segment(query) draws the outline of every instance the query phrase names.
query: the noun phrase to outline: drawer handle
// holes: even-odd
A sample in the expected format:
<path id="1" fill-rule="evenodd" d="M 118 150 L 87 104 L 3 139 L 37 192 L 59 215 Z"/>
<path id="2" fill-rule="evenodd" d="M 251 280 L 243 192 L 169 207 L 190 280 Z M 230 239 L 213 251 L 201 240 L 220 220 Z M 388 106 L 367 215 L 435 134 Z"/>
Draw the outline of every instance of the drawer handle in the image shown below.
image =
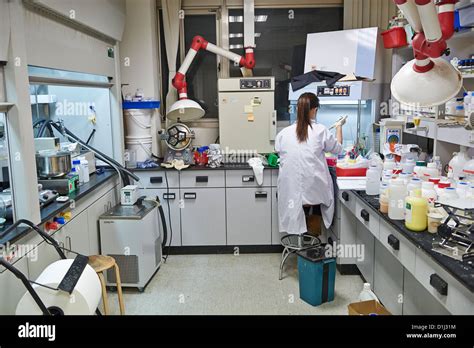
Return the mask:
<path id="1" fill-rule="evenodd" d="M 255 177 L 253 176 L 242 176 L 242 182 L 245 183 L 255 182 Z"/>
<path id="2" fill-rule="evenodd" d="M 430 285 L 432 285 L 441 295 L 446 296 L 447 296 L 448 292 L 448 283 L 441 278 L 441 277 L 436 274 L 432 274 L 430 277 Z"/>
<path id="3" fill-rule="evenodd" d="M 342 192 L 342 195 L 341 195 L 344 201 L 348 202 L 349 200 L 349 194 L 346 192 Z"/>
<path id="4" fill-rule="evenodd" d="M 208 183 L 209 179 L 208 176 L 197 176 L 196 179 L 196 183 Z"/>
<path id="5" fill-rule="evenodd" d="M 388 238 L 388 243 L 393 249 L 397 251 L 400 250 L 400 242 L 398 238 L 397 238 L 393 235 L 389 235 Z"/>
<path id="6" fill-rule="evenodd" d="M 266 198 L 268 197 L 268 193 L 263 191 L 259 192 L 256 192 L 255 194 L 255 198 Z"/>
<path id="7" fill-rule="evenodd" d="M 362 209 L 360 214 L 363 220 L 367 222 L 369 222 L 370 218 L 370 214 L 364 209 Z"/>
<path id="8" fill-rule="evenodd" d="M 184 199 L 189 200 L 196 200 L 197 198 L 197 194 L 195 193 L 185 193 L 184 195 Z"/>
<path id="9" fill-rule="evenodd" d="M 163 177 L 150 177 L 150 183 L 153 184 L 162 184 L 163 182 Z"/>
<path id="10" fill-rule="evenodd" d="M 163 199 L 166 200 L 172 200 L 176 199 L 176 194 L 172 193 L 168 194 L 164 193 L 166 194 L 163 194 Z"/>

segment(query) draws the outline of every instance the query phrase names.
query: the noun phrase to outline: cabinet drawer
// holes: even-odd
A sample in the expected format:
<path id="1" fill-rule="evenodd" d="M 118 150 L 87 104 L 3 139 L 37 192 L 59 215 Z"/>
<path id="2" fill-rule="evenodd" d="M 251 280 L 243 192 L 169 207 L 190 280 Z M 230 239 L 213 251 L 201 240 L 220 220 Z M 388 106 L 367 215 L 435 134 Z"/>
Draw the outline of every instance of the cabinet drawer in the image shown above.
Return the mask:
<path id="1" fill-rule="evenodd" d="M 414 273 L 415 271 L 415 267 L 416 247 L 398 232 L 394 229 L 384 222 L 380 222 L 380 230 L 379 239 L 381 243 L 396 258 L 409 272 Z"/>
<path id="2" fill-rule="evenodd" d="M 253 170 L 231 170 L 226 172 L 226 187 L 259 187 L 256 180 Z M 266 169 L 268 170 L 264 170 L 264 174 L 263 187 L 270 187 L 272 183 L 271 170 Z"/>
<path id="3" fill-rule="evenodd" d="M 272 187 L 276 187 L 278 186 L 278 182 L 279 170 L 277 169 L 272 169 L 271 172 L 271 185 Z"/>
<path id="4" fill-rule="evenodd" d="M 341 203 L 352 211 L 355 211 L 356 203 L 356 197 L 349 191 L 345 191 L 339 190 L 338 194 L 339 200 Z"/>
<path id="5" fill-rule="evenodd" d="M 225 174 L 224 170 L 216 170 L 212 171 L 208 170 L 193 170 L 191 171 L 187 171 L 181 172 L 180 177 L 180 182 L 181 188 L 197 188 L 214 187 L 225 188 Z"/>
<path id="6" fill-rule="evenodd" d="M 371 208 L 364 203 L 358 198 L 356 202 L 355 214 L 357 219 L 377 238 L 379 238 L 379 217 L 377 213 Z"/>
<path id="7" fill-rule="evenodd" d="M 428 291 L 432 295 L 453 314 L 458 315 L 472 315 L 474 312 L 474 294 L 464 287 L 430 258 L 424 251 L 417 249 L 416 253 L 415 272 L 415 277 Z"/>
<path id="8" fill-rule="evenodd" d="M 167 171 L 161 170 L 163 171 L 143 172 L 134 172 L 141 180 L 135 184 L 142 189 L 153 188 L 167 188 L 166 177 L 168 180 L 168 184 L 170 188 L 179 188 L 179 173 L 176 171 Z"/>

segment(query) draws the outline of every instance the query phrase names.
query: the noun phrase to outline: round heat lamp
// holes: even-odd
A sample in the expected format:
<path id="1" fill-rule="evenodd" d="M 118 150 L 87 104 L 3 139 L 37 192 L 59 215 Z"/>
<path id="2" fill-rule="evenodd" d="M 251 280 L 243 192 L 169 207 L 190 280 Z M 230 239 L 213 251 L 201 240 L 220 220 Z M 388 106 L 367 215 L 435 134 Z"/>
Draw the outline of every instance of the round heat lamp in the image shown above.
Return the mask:
<path id="1" fill-rule="evenodd" d="M 433 59 L 434 66 L 431 70 L 421 73 L 414 70 L 415 59 L 409 62 L 393 77 L 391 86 L 392 96 L 401 103 L 416 107 L 429 107 L 441 105 L 453 98 L 456 97 L 463 85 L 463 81 L 461 73 L 448 62 L 441 58 Z"/>
<path id="2" fill-rule="evenodd" d="M 188 99 L 181 99 L 174 103 L 167 114 L 167 118 L 174 121 L 178 121 L 185 122 L 195 120 L 202 118 L 205 114 L 205 112 L 201 106 L 196 102 L 192 100 Z"/>

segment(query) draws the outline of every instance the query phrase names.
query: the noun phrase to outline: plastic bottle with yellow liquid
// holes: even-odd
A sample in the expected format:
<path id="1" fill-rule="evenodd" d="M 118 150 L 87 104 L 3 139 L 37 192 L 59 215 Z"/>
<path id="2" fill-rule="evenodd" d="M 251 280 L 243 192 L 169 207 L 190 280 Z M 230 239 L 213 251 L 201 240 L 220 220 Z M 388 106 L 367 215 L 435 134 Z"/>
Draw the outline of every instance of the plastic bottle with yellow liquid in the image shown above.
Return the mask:
<path id="1" fill-rule="evenodd" d="M 405 224 L 406 228 L 412 231 L 417 232 L 421 232 L 427 230 L 428 218 L 427 219 L 428 211 L 428 203 L 427 199 L 422 197 L 421 189 L 416 189 L 410 192 L 410 196 L 407 197 L 405 203 Z"/>

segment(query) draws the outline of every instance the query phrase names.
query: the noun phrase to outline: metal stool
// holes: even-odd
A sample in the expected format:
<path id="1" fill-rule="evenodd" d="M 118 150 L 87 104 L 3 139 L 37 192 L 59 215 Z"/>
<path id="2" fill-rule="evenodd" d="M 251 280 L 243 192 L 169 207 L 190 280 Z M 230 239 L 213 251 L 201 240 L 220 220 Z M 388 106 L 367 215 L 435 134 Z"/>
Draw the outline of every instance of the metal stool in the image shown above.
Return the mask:
<path id="1" fill-rule="evenodd" d="M 321 240 L 317 237 L 306 234 L 300 235 L 287 235 L 281 238 L 281 242 L 284 248 L 282 254 L 282 258 L 280 266 L 279 276 L 279 280 L 282 280 L 282 274 L 284 265 L 289 255 L 297 252 L 303 250 L 319 247 L 321 244 Z"/>
<path id="2" fill-rule="evenodd" d="M 115 261 L 115 259 L 109 256 L 97 255 L 89 256 L 89 264 L 96 272 L 99 277 L 101 283 L 102 289 L 102 297 L 104 309 L 104 315 L 108 315 L 109 313 L 106 285 L 104 277 L 103 272 L 109 269 L 114 268 L 116 276 L 116 281 L 118 298 L 121 316 L 125 314 L 124 303 L 122 293 L 121 283 L 120 276 L 119 268 Z"/>

